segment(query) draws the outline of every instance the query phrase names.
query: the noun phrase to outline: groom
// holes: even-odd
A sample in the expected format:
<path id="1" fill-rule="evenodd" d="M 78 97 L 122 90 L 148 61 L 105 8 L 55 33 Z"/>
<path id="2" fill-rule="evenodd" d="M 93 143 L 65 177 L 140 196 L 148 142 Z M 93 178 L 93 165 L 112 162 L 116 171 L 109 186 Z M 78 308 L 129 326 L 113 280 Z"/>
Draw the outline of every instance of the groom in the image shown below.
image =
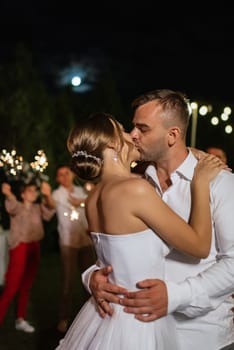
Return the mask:
<path id="1" fill-rule="evenodd" d="M 134 292 L 130 292 L 122 299 L 117 295 L 124 292 L 123 288 L 108 283 L 108 275 L 111 271 L 111 266 L 98 270 L 98 266 L 92 266 L 83 273 L 83 283 L 97 301 L 102 301 L 98 306 L 99 312 L 102 317 L 113 314 L 110 302 L 123 304 L 125 312 L 134 314 L 137 319 L 146 322 L 158 319 L 169 313 L 174 313 L 176 321 L 181 350 L 222 350 L 229 350 L 234 349 L 234 330 L 232 309 L 234 300 L 230 297 L 234 290 L 234 174 L 229 172 L 221 172 L 213 182 L 210 189 L 210 198 L 212 218 L 212 243 L 210 253 L 206 259 L 198 260 L 184 255 L 173 249 L 166 259 L 166 280 L 153 279 L 140 281 L 137 285 L 140 290 Z M 196 160 L 186 146 L 186 134 L 189 122 L 189 106 L 186 97 L 179 92 L 164 89 L 152 91 L 141 96 L 134 100 L 132 105 L 134 110 L 132 137 L 141 154 L 142 160 L 150 161 L 156 163 L 156 168 L 151 165 L 145 171 L 146 178 L 154 184 L 156 190 L 170 207 L 186 220 L 189 219 L 191 201 L 190 192 L 190 185 Z"/>

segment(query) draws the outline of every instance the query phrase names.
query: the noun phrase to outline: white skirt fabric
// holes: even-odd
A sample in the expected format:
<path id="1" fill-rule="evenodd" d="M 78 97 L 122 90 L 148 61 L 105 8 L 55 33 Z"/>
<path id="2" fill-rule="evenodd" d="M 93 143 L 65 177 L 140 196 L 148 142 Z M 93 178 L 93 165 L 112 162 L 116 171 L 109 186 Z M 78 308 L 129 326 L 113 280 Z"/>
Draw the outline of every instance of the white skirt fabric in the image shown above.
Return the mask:
<path id="1" fill-rule="evenodd" d="M 178 350 L 175 323 L 173 316 L 169 315 L 152 322 L 143 322 L 135 319 L 133 314 L 128 314 L 123 311 L 123 307 L 120 305 L 113 304 L 114 311 L 114 315 L 110 317 L 106 316 L 104 319 L 99 316 L 94 299 L 91 297 L 82 308 L 73 322 L 65 336 L 55 350 Z M 168 248 L 156 234 L 150 230 L 123 235 L 111 235 L 99 233 L 93 233 L 91 234 L 101 267 L 110 264 L 113 268 L 113 272 L 109 277 L 111 282 L 121 285 L 130 290 L 136 290 L 136 282 L 148 278 L 164 278 L 165 262 L 165 255 L 168 254 Z"/>
<path id="2" fill-rule="evenodd" d="M 178 349 L 176 338 L 174 319 L 170 315 L 151 322 L 142 322 L 135 319 L 133 315 L 123 313 L 122 306 L 114 305 L 115 311 L 113 316 L 102 319 L 97 312 L 95 306 L 95 301 L 91 298 L 82 308 L 69 329 L 65 337 L 61 340 L 59 345 L 55 350 L 174 350 Z"/>

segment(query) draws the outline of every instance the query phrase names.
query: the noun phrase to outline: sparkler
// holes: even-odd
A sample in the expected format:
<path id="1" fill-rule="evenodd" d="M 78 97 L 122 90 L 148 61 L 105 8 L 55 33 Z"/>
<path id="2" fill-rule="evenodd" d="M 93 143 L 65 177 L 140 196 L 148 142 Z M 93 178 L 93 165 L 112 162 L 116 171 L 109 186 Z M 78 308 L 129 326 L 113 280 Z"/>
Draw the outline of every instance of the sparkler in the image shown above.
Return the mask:
<path id="1" fill-rule="evenodd" d="M 32 168 L 33 169 L 37 171 L 42 172 L 45 170 L 48 165 L 48 163 L 47 158 L 43 150 L 38 150 L 37 153 L 38 154 L 34 157 L 35 161 L 30 163 L 30 164 Z"/>
<path id="2" fill-rule="evenodd" d="M 79 218 L 79 212 L 75 209 L 76 208 L 72 206 L 71 205 L 70 210 L 69 214 L 66 210 L 66 212 L 64 212 L 64 216 L 68 217 L 69 215 L 69 219 L 72 221 L 78 220 Z"/>
<path id="3" fill-rule="evenodd" d="M 48 181 L 48 177 L 46 175 L 42 174 L 48 165 L 47 158 L 43 150 L 38 150 L 34 158 L 35 161 L 30 163 L 24 161 L 22 156 L 18 155 L 15 149 L 8 151 L 5 149 L 3 149 L 0 154 L 0 168 L 2 168 L 8 181 L 14 180 L 15 181 L 23 181 L 24 183 L 28 183 L 34 179 L 38 186 L 40 186 L 41 181 Z"/>
<path id="4" fill-rule="evenodd" d="M 2 167 L 7 177 L 17 176 L 22 171 L 23 167 L 23 157 L 18 155 L 14 149 L 9 152 L 5 149 L 3 149 L 0 155 L 0 167 Z"/>

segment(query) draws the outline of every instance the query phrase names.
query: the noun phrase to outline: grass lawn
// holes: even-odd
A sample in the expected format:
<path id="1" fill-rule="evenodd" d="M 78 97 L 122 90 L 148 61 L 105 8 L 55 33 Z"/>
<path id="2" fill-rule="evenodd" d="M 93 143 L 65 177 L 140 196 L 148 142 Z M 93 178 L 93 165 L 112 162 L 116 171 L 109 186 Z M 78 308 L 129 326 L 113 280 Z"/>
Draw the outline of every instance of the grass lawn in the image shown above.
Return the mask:
<path id="1" fill-rule="evenodd" d="M 29 334 L 15 330 L 14 323 L 15 319 L 14 310 L 14 301 L 9 308 L 2 327 L 0 329 L 0 350 L 54 350 L 63 335 L 56 331 L 57 317 L 60 288 L 60 258 L 58 250 L 49 251 L 45 249 L 42 244 L 42 250 L 40 268 L 32 289 L 28 310 L 28 319 L 36 329 L 35 333 Z M 78 274 L 74 294 L 73 311 L 72 320 L 85 301 L 87 296 L 81 283 L 80 274 Z"/>

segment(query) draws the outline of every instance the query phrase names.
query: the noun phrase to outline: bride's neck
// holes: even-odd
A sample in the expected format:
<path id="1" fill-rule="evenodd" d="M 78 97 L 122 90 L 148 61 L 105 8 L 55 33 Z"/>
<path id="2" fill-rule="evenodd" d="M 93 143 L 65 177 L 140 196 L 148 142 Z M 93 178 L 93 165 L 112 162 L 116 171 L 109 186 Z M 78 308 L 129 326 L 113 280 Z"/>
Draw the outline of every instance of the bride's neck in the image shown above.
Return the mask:
<path id="1" fill-rule="evenodd" d="M 130 165 L 128 169 L 128 167 L 123 165 L 124 164 L 117 163 L 115 164 L 110 164 L 106 166 L 104 166 L 102 175 L 102 179 L 103 179 L 116 176 L 120 177 L 120 176 L 124 177 L 128 176 L 132 176 L 131 175 Z"/>

